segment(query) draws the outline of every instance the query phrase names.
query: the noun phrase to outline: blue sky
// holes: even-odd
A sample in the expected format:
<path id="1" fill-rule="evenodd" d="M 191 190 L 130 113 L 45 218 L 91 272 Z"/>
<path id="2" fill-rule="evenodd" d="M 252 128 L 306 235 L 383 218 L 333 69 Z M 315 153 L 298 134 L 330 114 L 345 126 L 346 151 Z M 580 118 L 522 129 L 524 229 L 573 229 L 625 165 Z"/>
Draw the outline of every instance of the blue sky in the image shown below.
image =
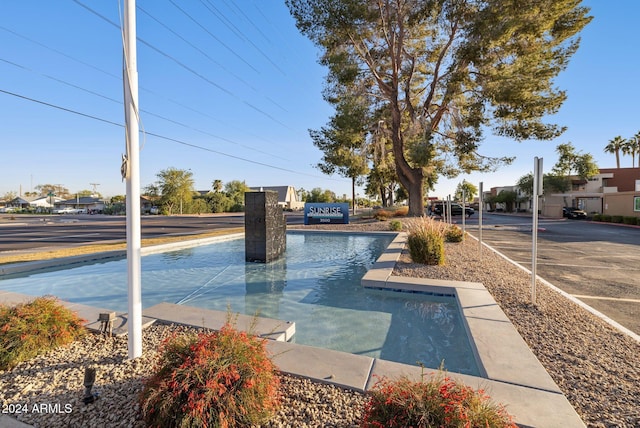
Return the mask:
<path id="1" fill-rule="evenodd" d="M 197 190 L 209 189 L 213 180 L 245 180 L 249 186 L 291 185 L 309 190 L 317 186 L 340 194 L 350 194 L 350 181 L 339 176 L 327 177 L 314 167 L 322 155 L 311 143 L 307 130 L 324 126 L 333 112 L 321 97 L 326 72 L 317 62 L 318 50 L 298 32 L 283 1 L 262 0 L 138 0 L 137 22 L 139 79 L 142 128 L 151 134 L 141 139 L 141 186 L 155 182 L 157 172 L 170 167 L 192 170 Z M 119 172 L 124 143 L 122 91 L 122 42 L 119 28 L 119 1 L 64 0 L 48 1 L 4 1 L 0 22 L 0 134 L 2 153 L 0 167 L 0 194 L 29 191 L 38 184 L 60 184 L 75 192 L 96 187 L 105 197 L 126 193 Z M 511 184 L 532 169 L 534 156 L 543 157 L 545 173 L 558 159 L 553 149 L 560 143 L 572 142 L 578 150 L 593 154 L 600 167 L 615 167 L 615 157 L 602 151 L 607 142 L 616 136 L 630 137 L 640 130 L 640 84 L 638 80 L 640 33 L 635 29 L 640 7 L 636 0 L 596 1 L 584 1 L 595 18 L 582 34 L 582 43 L 567 69 L 555 82 L 568 93 L 568 99 L 553 120 L 569 129 L 555 141 L 517 143 L 488 135 L 480 150 L 484 155 L 516 155 L 516 162 L 493 173 L 464 175 L 450 180 L 441 178 L 431 196 L 443 197 L 454 192 L 456 185 L 464 179 L 486 188 Z M 623 156 L 621 166 L 630 168 L 632 159 Z"/>

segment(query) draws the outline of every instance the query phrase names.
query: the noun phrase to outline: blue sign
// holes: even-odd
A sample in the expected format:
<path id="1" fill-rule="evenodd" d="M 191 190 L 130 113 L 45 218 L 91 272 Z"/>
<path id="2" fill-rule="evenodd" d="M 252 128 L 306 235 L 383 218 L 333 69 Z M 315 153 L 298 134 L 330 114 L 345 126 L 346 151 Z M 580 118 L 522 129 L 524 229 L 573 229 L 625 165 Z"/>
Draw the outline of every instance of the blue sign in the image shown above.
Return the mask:
<path id="1" fill-rule="evenodd" d="M 304 225 L 317 224 L 349 224 L 349 203 L 305 203 L 304 216 Z"/>

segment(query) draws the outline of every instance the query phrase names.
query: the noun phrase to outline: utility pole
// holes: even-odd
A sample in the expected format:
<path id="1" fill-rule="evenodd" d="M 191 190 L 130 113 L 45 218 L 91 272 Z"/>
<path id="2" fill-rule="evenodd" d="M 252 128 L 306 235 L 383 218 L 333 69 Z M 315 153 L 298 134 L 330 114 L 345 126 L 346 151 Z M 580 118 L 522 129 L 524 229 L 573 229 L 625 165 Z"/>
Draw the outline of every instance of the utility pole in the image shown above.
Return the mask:
<path id="1" fill-rule="evenodd" d="M 123 157 L 122 173 L 126 183 L 126 222 L 128 289 L 128 356 L 130 360 L 142 356 L 141 273 L 141 238 L 140 215 L 140 180 L 139 161 L 138 84 L 136 38 L 136 7 L 135 0 L 125 0 L 124 15 L 124 54 L 123 75 L 125 110 L 126 156 Z"/>
<path id="2" fill-rule="evenodd" d="M 97 190 L 97 186 L 101 185 L 98 183 L 89 183 L 93 188 L 93 194 L 96 195 L 98 194 Z"/>

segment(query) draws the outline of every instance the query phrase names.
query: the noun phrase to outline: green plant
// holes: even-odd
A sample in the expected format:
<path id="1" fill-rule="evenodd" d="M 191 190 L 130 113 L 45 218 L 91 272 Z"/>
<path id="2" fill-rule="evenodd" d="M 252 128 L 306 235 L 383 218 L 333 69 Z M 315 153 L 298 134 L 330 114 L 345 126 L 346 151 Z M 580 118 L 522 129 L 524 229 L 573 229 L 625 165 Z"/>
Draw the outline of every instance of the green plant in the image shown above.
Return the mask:
<path id="1" fill-rule="evenodd" d="M 464 234 L 461 228 L 455 225 L 451 225 L 446 229 L 445 234 L 445 241 L 448 242 L 462 242 L 464 239 Z"/>
<path id="2" fill-rule="evenodd" d="M 637 217 L 636 220 L 636 224 L 639 225 L 640 225 L 640 217 Z"/>
<path id="3" fill-rule="evenodd" d="M 240 427 L 257 425 L 266 421 L 273 415 L 279 404 L 279 381 L 276 375 L 276 369 L 265 350 L 265 340 L 237 331 L 228 322 L 220 331 L 186 334 L 170 338 L 161 345 L 160 360 L 155 374 L 145 382 L 141 398 L 141 407 L 144 420 L 151 426 L 166 427 Z"/>
<path id="4" fill-rule="evenodd" d="M 599 222 L 602 221 L 602 215 L 597 213 L 593 215 L 592 220 L 595 221 Z"/>
<path id="5" fill-rule="evenodd" d="M 398 220 L 391 220 L 389 224 L 390 230 L 395 231 L 401 231 L 402 229 L 402 223 Z"/>
<path id="6" fill-rule="evenodd" d="M 17 305 L 13 307 L 0 306 L 0 370 L 11 369 L 21 362 L 29 359 L 41 353 L 72 342 L 85 334 L 86 330 L 83 325 L 84 321 L 73 312 L 62 305 L 55 298 L 47 297 L 39 297 L 30 302 Z"/>
<path id="7" fill-rule="evenodd" d="M 416 382 L 404 377 L 394 381 L 382 377 L 369 392 L 369 400 L 365 405 L 363 421 L 361 425 L 363 428 L 412 427 L 416 428 L 439 427 L 447 428 L 470 427 L 516 427 L 511 418 L 502 405 L 493 403 L 483 390 L 477 391 L 442 375 L 436 375 L 429 379 Z"/>
<path id="8" fill-rule="evenodd" d="M 408 222 L 408 235 L 407 242 L 411 258 L 414 262 L 432 265 L 441 265 L 445 263 L 444 244 L 444 236 L 446 224 L 434 220 L 428 217 L 421 217 Z"/>
<path id="9" fill-rule="evenodd" d="M 624 216 L 623 219 L 623 223 L 629 225 L 636 225 L 637 219 L 635 216 Z"/>
<path id="10" fill-rule="evenodd" d="M 612 215 L 611 218 L 611 222 L 614 223 L 622 223 L 623 221 L 623 216 L 619 215 Z"/>
<path id="11" fill-rule="evenodd" d="M 611 222 L 611 215 L 605 214 L 604 214 L 601 216 L 602 222 Z"/>

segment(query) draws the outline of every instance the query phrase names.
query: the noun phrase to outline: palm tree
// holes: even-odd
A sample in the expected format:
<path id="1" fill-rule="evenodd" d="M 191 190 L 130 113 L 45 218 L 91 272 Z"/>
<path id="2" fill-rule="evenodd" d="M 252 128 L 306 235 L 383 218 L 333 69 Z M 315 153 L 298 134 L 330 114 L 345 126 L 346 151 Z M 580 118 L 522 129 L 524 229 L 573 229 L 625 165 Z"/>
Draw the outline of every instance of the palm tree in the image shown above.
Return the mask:
<path id="1" fill-rule="evenodd" d="M 636 163 L 636 153 L 638 156 L 638 165 L 640 168 L 640 130 L 635 135 L 627 140 L 627 146 L 631 155 L 631 164 L 635 169 Z"/>
<path id="2" fill-rule="evenodd" d="M 218 179 L 217 179 L 212 182 L 212 188 L 215 193 L 217 193 L 221 192 L 223 188 L 223 184 L 222 180 Z"/>
<path id="3" fill-rule="evenodd" d="M 640 152 L 640 140 L 635 136 L 626 140 L 622 147 L 622 151 L 624 155 L 631 155 L 632 161 L 632 167 L 636 168 L 635 167 L 635 155 Z"/>
<path id="4" fill-rule="evenodd" d="M 614 153 L 616 157 L 616 166 L 619 170 L 620 166 L 620 151 L 624 152 L 624 148 L 627 141 L 620 136 L 616 136 L 614 139 L 610 140 L 608 145 L 604 149 L 604 153 Z"/>

